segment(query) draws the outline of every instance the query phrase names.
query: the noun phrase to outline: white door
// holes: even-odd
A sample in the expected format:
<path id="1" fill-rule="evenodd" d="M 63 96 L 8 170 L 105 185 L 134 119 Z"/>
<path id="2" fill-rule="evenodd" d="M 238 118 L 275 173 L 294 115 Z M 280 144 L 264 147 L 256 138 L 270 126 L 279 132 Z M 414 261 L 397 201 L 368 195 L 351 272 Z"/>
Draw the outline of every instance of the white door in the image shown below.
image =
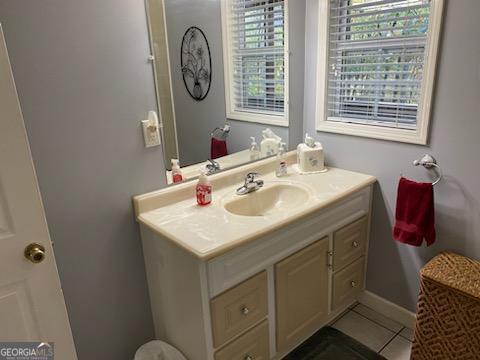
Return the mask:
<path id="1" fill-rule="evenodd" d="M 76 354 L 62 291 L 35 174 L 23 120 L 14 83 L 2 30 L 0 25 L 0 341 L 31 341 L 54 342 L 55 359 L 76 360 Z M 30 260 L 26 258 L 25 249 L 31 243 L 37 243 L 41 246 L 32 246 L 29 253 Z"/>

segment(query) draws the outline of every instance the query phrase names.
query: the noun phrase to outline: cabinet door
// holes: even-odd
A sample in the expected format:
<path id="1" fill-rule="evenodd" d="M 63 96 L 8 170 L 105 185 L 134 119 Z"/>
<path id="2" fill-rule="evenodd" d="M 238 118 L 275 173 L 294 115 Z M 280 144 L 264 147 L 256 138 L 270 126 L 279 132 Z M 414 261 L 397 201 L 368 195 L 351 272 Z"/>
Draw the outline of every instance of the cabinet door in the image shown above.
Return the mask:
<path id="1" fill-rule="evenodd" d="M 283 260 L 275 265 L 276 309 L 276 329 L 277 351 L 283 351 L 309 335 L 321 325 L 328 315 L 328 271 L 327 266 L 328 238 L 323 238 Z"/>

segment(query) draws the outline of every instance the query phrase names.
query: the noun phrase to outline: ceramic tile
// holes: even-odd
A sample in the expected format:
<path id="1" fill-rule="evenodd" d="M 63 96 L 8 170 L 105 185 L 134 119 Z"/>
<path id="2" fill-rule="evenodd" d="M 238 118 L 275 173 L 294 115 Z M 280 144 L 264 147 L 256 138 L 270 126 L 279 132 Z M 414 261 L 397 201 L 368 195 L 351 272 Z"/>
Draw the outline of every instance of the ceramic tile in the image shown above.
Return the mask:
<path id="1" fill-rule="evenodd" d="M 395 333 L 377 324 L 353 311 L 350 311 L 332 325 L 333 327 L 341 331 L 345 334 L 355 339 L 376 352 L 380 351 L 395 335 Z"/>
<path id="2" fill-rule="evenodd" d="M 413 341 L 414 331 L 412 329 L 405 327 L 400 333 L 400 335 L 408 340 Z"/>
<path id="3" fill-rule="evenodd" d="M 411 342 L 400 336 L 396 336 L 379 354 L 383 356 L 388 360 L 409 360 L 410 358 L 411 346 Z"/>
<path id="4" fill-rule="evenodd" d="M 351 310 L 347 309 L 341 313 L 328 323 L 329 326 L 331 326 L 346 314 Z"/>
<path id="5" fill-rule="evenodd" d="M 404 326 L 400 324 L 391 319 L 388 318 L 361 304 L 359 304 L 352 310 L 362 315 L 376 323 L 383 326 L 392 331 L 396 333 L 400 331 Z"/>

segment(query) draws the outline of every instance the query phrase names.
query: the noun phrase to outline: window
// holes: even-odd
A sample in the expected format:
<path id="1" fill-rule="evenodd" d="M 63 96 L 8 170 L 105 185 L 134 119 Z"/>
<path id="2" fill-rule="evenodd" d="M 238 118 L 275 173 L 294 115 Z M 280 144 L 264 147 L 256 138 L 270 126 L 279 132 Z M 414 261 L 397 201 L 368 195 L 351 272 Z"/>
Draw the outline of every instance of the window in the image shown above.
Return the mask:
<path id="1" fill-rule="evenodd" d="M 288 126 L 288 58 L 287 5 L 285 0 L 222 0 L 222 14 L 226 103 L 227 118 L 284 126 Z"/>
<path id="2" fill-rule="evenodd" d="M 432 92 L 440 27 L 443 0 L 320 0 L 320 23 L 319 27 L 320 43 L 318 55 L 319 76 L 317 90 L 317 129 L 319 130 L 408 142 L 426 144 Z"/>

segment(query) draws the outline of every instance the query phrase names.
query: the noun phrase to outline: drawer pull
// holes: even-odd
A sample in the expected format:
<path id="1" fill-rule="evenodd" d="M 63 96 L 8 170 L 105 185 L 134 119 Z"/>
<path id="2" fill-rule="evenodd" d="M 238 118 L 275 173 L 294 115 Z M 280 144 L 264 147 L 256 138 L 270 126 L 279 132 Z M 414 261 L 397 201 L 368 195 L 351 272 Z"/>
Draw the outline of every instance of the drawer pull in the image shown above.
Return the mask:
<path id="1" fill-rule="evenodd" d="M 351 283 L 350 283 L 352 288 L 356 288 L 357 287 L 357 283 L 355 281 L 351 281 Z"/>
<path id="2" fill-rule="evenodd" d="M 352 243 L 352 247 L 355 248 L 356 248 L 360 245 L 359 244 L 357 241 L 353 241 Z"/>
<path id="3" fill-rule="evenodd" d="M 254 360 L 254 357 L 248 354 L 244 357 L 244 360 Z"/>
<path id="4" fill-rule="evenodd" d="M 245 316 L 249 314 L 250 310 L 249 311 L 248 307 L 244 306 L 241 310 L 241 313 Z"/>

